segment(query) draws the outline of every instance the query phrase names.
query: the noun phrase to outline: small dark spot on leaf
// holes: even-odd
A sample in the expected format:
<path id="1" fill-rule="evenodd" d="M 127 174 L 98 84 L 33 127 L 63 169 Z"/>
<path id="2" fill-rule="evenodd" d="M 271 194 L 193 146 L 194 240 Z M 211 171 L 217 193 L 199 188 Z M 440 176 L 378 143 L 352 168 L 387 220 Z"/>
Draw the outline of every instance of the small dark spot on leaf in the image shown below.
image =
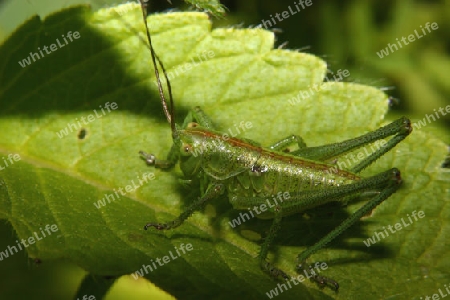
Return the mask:
<path id="1" fill-rule="evenodd" d="M 442 168 L 450 168 L 450 156 L 446 158 L 442 165 Z"/>
<path id="2" fill-rule="evenodd" d="M 78 133 L 78 139 L 82 140 L 83 139 L 85 138 L 87 133 L 86 129 L 83 128 L 82 127 Z"/>

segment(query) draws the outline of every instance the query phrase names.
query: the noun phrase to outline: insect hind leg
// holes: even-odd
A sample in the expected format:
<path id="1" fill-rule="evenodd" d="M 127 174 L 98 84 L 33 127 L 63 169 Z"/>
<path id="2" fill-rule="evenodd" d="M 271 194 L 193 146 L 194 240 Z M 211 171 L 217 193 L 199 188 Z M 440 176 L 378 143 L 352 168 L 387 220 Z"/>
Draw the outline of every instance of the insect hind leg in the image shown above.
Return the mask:
<path id="1" fill-rule="evenodd" d="M 376 181 L 385 177 L 386 183 L 384 188 L 380 190 L 380 192 L 354 213 L 346 219 L 343 222 L 315 244 L 299 254 L 297 258 L 299 263 L 297 267 L 298 270 L 303 270 L 307 272 L 313 268 L 306 262 L 308 257 L 324 247 L 334 239 L 360 219 L 367 214 L 397 191 L 402 181 L 399 170 L 394 168 L 388 171 L 360 181 L 359 184 L 370 185 L 373 183 L 374 186 L 380 185 Z M 334 287 L 336 291 L 339 287 L 338 283 L 325 277 L 319 276 L 314 273 L 314 280 L 322 286 L 326 285 Z"/>
<path id="2" fill-rule="evenodd" d="M 330 144 L 317 147 L 309 147 L 292 152 L 293 155 L 299 156 L 304 158 L 323 161 L 340 156 L 341 155 L 390 136 L 393 136 L 386 144 L 381 146 L 375 151 L 365 158 L 357 165 L 351 168 L 351 171 L 357 173 L 372 163 L 384 154 L 392 149 L 396 145 L 410 134 L 412 130 L 411 121 L 405 117 L 403 117 L 385 126 L 356 138 L 337 143 Z"/>
<path id="3" fill-rule="evenodd" d="M 313 207 L 334 201 L 345 202 L 366 193 L 376 191 L 373 197 L 357 211 L 345 220 L 337 227 L 318 242 L 298 255 L 298 260 L 299 264 L 297 268 L 304 270 L 308 278 L 310 278 L 321 286 L 328 286 L 336 290 L 339 288 L 338 283 L 332 279 L 316 274 L 310 266 L 306 263 L 308 257 L 323 248 L 334 239 L 360 219 L 393 194 L 399 187 L 402 181 L 399 170 L 394 168 L 371 177 L 358 180 L 353 183 L 335 187 L 331 187 L 315 190 L 305 191 L 290 198 L 288 202 L 282 202 L 277 209 L 271 208 L 267 211 L 274 213 L 274 219 L 268 235 L 261 247 L 260 254 L 260 263 L 263 270 L 273 276 L 286 278 L 286 274 L 265 260 L 269 249 L 280 227 L 282 213 L 297 213 Z M 251 207 L 262 203 L 264 197 L 241 197 L 236 199 L 242 206 Z"/>

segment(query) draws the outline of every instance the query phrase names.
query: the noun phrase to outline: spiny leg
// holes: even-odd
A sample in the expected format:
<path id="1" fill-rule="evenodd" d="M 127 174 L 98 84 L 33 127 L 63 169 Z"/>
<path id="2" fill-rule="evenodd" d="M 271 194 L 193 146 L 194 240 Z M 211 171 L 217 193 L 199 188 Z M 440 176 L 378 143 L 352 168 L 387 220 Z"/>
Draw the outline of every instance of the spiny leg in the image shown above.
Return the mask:
<path id="1" fill-rule="evenodd" d="M 276 278 L 280 276 L 289 281 L 289 276 L 281 270 L 273 266 L 274 265 L 266 260 L 266 259 L 271 245 L 278 232 L 281 227 L 280 223 L 281 223 L 282 216 L 281 207 L 276 207 L 276 210 L 274 211 L 275 215 L 267 237 L 265 238 L 264 242 L 261 246 L 259 256 L 260 262 L 260 266 L 263 271 L 268 273 L 272 276 Z"/>
<path id="2" fill-rule="evenodd" d="M 299 149 L 306 148 L 307 146 L 303 139 L 298 135 L 291 135 L 281 140 L 270 146 L 269 145 L 269 149 L 273 150 L 282 151 L 286 150 L 288 146 L 292 145 L 296 143 L 298 145 Z"/>
<path id="3" fill-rule="evenodd" d="M 309 159 L 324 161 L 358 148 L 381 139 L 394 135 L 394 136 L 387 144 L 370 155 L 374 158 L 368 160 L 369 164 L 394 147 L 399 142 L 411 133 L 412 129 L 410 120 L 405 117 L 403 117 L 389 124 L 374 131 L 353 139 L 350 139 L 339 143 L 335 143 L 316 147 L 310 147 L 294 151 L 292 154 L 298 156 Z"/>
<path id="4" fill-rule="evenodd" d="M 392 138 L 382 147 L 378 149 L 365 158 L 355 166 L 354 166 L 349 170 L 355 173 L 359 173 L 360 172 L 379 158 L 383 155 L 389 151 L 410 134 L 412 130 L 411 124 L 409 120 L 405 120 L 404 127 L 401 127 L 399 132 Z"/>
<path id="5" fill-rule="evenodd" d="M 387 186 L 381 190 L 379 194 L 372 199 L 345 220 L 337 227 L 315 244 L 298 255 L 298 263 L 299 261 L 298 269 L 303 269 L 306 273 L 308 269 L 312 270 L 312 267 L 306 263 L 307 258 L 324 247 L 343 232 L 389 197 L 399 188 L 401 181 L 400 172 L 396 169 L 392 169 L 389 176 Z M 314 274 L 314 280 L 323 286 L 327 285 L 333 287 L 338 290 L 339 286 L 337 282 L 331 279 L 318 275 Z M 370 183 L 374 177 L 371 177 L 367 179 L 363 179 Z"/>
<path id="6" fill-rule="evenodd" d="M 147 223 L 144 227 L 145 231 L 150 227 L 154 227 L 159 230 L 164 230 L 171 229 L 175 228 L 179 226 L 199 208 L 204 204 L 220 195 L 224 192 L 224 185 L 222 184 L 212 183 L 208 188 L 205 194 L 190 205 L 185 211 L 181 213 L 179 217 L 170 222 L 166 223 Z"/>

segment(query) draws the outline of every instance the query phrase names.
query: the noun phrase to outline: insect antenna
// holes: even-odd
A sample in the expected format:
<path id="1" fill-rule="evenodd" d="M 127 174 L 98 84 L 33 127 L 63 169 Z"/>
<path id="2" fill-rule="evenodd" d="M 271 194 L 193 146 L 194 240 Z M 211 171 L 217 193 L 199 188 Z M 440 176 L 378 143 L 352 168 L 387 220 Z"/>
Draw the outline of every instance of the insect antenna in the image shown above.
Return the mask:
<path id="1" fill-rule="evenodd" d="M 165 69 L 162 62 L 154 50 L 147 22 L 148 6 L 148 0 L 139 0 L 142 10 L 143 20 L 145 25 L 147 38 L 154 68 L 160 97 L 164 112 L 167 119 L 171 127 L 172 135 L 174 137 L 176 136 L 176 132 L 174 116 L 174 107 L 171 86 L 170 82 Z M 170 105 L 170 109 L 168 108 L 166 99 L 160 78 L 158 67 L 158 64 L 161 68 L 166 81 L 169 97 Z"/>

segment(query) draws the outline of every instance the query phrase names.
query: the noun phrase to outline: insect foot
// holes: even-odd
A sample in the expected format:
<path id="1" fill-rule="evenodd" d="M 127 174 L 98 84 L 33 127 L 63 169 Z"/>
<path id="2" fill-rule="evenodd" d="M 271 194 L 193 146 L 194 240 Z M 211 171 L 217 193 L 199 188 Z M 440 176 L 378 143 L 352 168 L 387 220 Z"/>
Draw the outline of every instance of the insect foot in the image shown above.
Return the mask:
<path id="1" fill-rule="evenodd" d="M 145 160 L 148 165 L 154 165 L 156 161 L 156 157 L 152 154 L 148 154 L 142 151 L 139 151 L 139 153 L 144 160 Z"/>
<path id="2" fill-rule="evenodd" d="M 397 185 L 398 183 L 398 185 L 402 183 L 401 173 L 399 169 L 395 168 L 394 168 L 390 171 L 392 171 L 393 180 L 394 180 Z"/>
<path id="3" fill-rule="evenodd" d="M 316 272 L 312 266 L 306 263 L 306 261 L 304 261 L 298 265 L 297 268 L 298 271 L 303 271 L 306 277 L 317 283 L 321 288 L 328 286 L 333 289 L 337 292 L 339 288 L 339 283 L 334 280 L 318 274 L 319 268 L 317 267 L 318 263 L 316 261 L 316 269 L 318 270 L 316 274 Z M 327 268 L 326 264 L 322 263 L 321 265 L 322 269 L 326 269 Z M 325 267 L 322 267 L 322 265 L 325 265 Z"/>
<path id="4" fill-rule="evenodd" d="M 157 160 L 155 155 L 151 154 L 147 154 L 147 153 L 143 151 L 139 151 L 139 153 L 141 156 L 141 158 L 143 158 L 147 164 L 148 165 L 156 167 L 156 168 L 167 169 L 171 168 L 174 164 L 172 162 L 165 160 Z"/>
<path id="5" fill-rule="evenodd" d="M 281 277 L 285 279 L 285 280 L 289 280 L 289 276 L 286 273 L 279 269 L 273 266 L 270 262 L 264 261 L 262 261 L 261 264 L 261 269 L 266 272 L 270 274 L 271 277 L 277 278 Z"/>
<path id="6" fill-rule="evenodd" d="M 405 133 L 409 134 L 411 133 L 413 129 L 411 121 L 407 118 L 405 117 L 401 117 L 403 118 L 403 122 L 405 131 Z"/>
<path id="7" fill-rule="evenodd" d="M 148 223 L 144 226 L 144 230 L 146 230 L 150 227 L 154 227 L 158 230 L 164 230 L 168 228 L 167 224 L 157 223 Z"/>

